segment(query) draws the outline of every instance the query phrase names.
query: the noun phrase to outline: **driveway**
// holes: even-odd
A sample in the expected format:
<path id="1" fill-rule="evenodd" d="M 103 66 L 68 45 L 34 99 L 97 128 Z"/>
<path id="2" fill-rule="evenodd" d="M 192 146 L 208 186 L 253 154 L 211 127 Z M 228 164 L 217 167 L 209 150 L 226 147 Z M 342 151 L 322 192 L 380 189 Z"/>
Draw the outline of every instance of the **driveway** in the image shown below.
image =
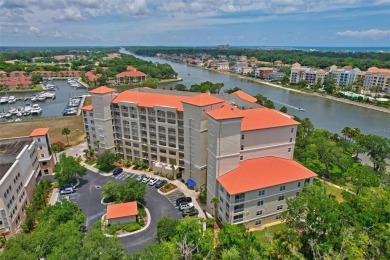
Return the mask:
<path id="1" fill-rule="evenodd" d="M 147 245 L 155 242 L 157 237 L 157 221 L 163 217 L 168 215 L 174 218 L 182 218 L 181 213 L 178 209 L 174 207 L 170 201 L 162 195 L 158 193 L 156 188 L 146 185 L 147 194 L 145 197 L 145 205 L 149 210 L 151 217 L 151 223 L 147 229 L 142 232 L 132 235 L 120 238 L 120 240 L 129 253 L 133 253 L 137 251 L 142 251 Z M 101 189 L 108 180 L 113 180 L 119 183 L 124 183 L 127 174 L 123 174 L 114 178 L 111 176 L 103 176 L 88 170 L 87 175 L 82 178 L 80 185 L 76 189 L 76 193 L 70 195 L 70 200 L 75 202 L 79 205 L 86 217 L 86 225 L 88 229 L 106 213 L 106 206 L 101 204 Z M 132 174 L 128 174 L 128 176 L 132 176 Z"/>

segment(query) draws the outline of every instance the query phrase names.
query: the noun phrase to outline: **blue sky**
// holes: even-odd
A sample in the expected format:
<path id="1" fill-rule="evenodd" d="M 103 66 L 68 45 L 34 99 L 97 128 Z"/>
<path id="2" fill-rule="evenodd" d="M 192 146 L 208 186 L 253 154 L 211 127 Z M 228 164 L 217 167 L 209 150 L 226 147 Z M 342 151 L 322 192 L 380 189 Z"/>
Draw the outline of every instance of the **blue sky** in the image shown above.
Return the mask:
<path id="1" fill-rule="evenodd" d="M 390 47 L 390 0 L 120 0 L 0 0 L 0 46 L 67 46 L 94 45 L 99 46 L 156 45 L 179 46 L 214 46 L 220 44 L 229 44 L 235 46 L 329 46 L 372 47 L 377 46 Z"/>

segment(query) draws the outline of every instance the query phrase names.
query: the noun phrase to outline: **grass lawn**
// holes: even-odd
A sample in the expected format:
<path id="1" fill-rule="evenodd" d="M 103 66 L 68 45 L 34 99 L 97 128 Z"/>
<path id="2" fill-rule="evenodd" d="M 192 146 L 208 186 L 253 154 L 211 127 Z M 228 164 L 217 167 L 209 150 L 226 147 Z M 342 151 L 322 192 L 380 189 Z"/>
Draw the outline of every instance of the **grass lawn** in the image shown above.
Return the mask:
<path id="1" fill-rule="evenodd" d="M 118 231 L 132 232 L 140 229 L 142 227 L 136 222 L 132 222 L 134 223 L 123 224 L 119 224 L 111 225 L 107 227 L 107 233 L 111 235 L 115 235 Z"/>
<path id="2" fill-rule="evenodd" d="M 69 140 L 69 144 L 72 146 L 76 145 L 84 141 L 85 134 L 83 124 L 83 118 L 80 116 L 73 116 L 71 117 L 66 117 L 46 119 L 40 119 L 28 121 L 5 123 L 0 123 L 0 138 L 6 138 L 24 136 L 29 136 L 32 131 L 36 128 L 49 128 L 49 134 L 51 143 L 60 141 L 67 145 L 67 140 L 65 135 L 62 135 L 62 128 L 70 128 L 70 133 L 68 136 Z"/>
<path id="3" fill-rule="evenodd" d="M 344 200 L 342 196 L 343 190 L 337 188 L 329 185 L 325 183 L 323 183 L 326 187 L 329 195 L 330 194 L 331 194 L 335 196 L 336 201 L 341 202 L 345 201 Z"/>
<path id="4" fill-rule="evenodd" d="M 285 223 L 281 223 L 279 224 L 264 228 L 263 230 L 257 231 L 253 231 L 254 234 L 260 239 L 261 243 L 268 244 L 270 243 L 269 239 L 270 235 L 272 238 L 274 235 L 282 232 L 287 228 Z"/>

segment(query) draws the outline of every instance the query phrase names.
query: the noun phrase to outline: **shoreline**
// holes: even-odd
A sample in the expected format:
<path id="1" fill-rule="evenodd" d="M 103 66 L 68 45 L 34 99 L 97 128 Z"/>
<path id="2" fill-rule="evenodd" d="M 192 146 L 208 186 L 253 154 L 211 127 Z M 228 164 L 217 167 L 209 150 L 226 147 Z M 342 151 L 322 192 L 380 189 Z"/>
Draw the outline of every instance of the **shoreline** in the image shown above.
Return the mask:
<path id="1" fill-rule="evenodd" d="M 313 92 L 314 93 L 310 93 L 303 91 L 282 86 L 274 83 L 269 82 L 259 79 L 248 77 L 241 75 L 229 72 L 230 71 L 223 71 L 200 67 L 191 64 L 183 63 L 183 64 L 190 66 L 195 67 L 213 72 L 230 76 L 250 81 L 256 83 L 263 84 L 269 86 L 278 88 L 290 91 L 297 93 L 329 99 L 335 101 L 341 102 L 346 104 L 353 105 L 385 113 L 390 114 L 390 109 L 369 104 L 361 103 L 346 99 L 335 97 L 329 95 L 317 93 Z"/>

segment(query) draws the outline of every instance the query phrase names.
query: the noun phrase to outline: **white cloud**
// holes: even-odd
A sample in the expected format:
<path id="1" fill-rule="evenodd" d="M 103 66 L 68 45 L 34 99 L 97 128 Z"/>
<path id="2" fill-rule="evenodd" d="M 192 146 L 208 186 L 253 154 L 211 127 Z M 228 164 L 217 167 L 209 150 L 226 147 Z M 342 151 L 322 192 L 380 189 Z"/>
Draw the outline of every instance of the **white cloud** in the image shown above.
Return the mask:
<path id="1" fill-rule="evenodd" d="M 28 30 L 33 33 L 39 33 L 40 31 L 37 27 L 31 26 L 30 26 Z"/>
<path id="2" fill-rule="evenodd" d="M 353 31 L 349 30 L 341 32 L 337 32 L 336 34 L 341 36 L 345 36 L 363 38 L 380 38 L 388 36 L 390 36 L 390 30 L 383 30 L 375 29 L 371 29 L 369 30 L 357 31 Z"/>

